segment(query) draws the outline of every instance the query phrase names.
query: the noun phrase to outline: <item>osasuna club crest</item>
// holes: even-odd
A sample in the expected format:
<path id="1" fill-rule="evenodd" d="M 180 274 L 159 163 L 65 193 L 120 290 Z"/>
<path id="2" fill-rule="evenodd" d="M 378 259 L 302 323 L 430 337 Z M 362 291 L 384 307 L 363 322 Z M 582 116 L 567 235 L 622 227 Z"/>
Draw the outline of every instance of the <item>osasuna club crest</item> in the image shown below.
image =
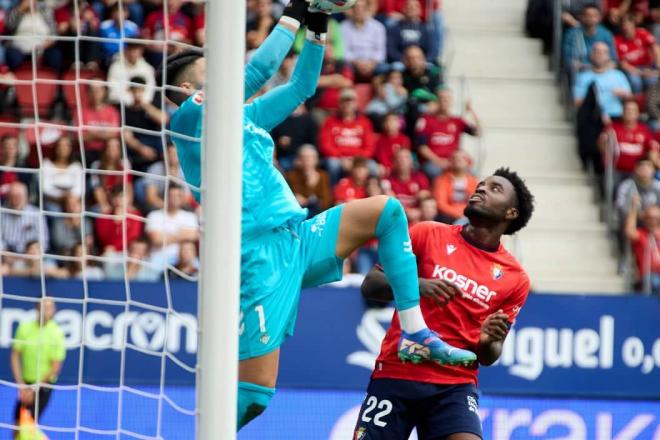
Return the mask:
<path id="1" fill-rule="evenodd" d="M 502 278 L 503 274 L 503 270 L 501 265 L 497 264 L 494 264 L 492 268 L 492 277 L 494 280 L 498 280 Z"/>

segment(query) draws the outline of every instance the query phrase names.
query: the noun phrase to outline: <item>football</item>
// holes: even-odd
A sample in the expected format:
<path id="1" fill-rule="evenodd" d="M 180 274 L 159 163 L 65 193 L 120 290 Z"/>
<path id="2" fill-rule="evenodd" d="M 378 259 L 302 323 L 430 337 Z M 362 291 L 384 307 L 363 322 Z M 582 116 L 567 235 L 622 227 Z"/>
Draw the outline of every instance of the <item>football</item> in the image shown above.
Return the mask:
<path id="1" fill-rule="evenodd" d="M 314 9 L 326 12 L 333 14 L 342 12 L 347 10 L 353 7 L 357 0 L 312 0 L 310 6 L 310 10 Z"/>

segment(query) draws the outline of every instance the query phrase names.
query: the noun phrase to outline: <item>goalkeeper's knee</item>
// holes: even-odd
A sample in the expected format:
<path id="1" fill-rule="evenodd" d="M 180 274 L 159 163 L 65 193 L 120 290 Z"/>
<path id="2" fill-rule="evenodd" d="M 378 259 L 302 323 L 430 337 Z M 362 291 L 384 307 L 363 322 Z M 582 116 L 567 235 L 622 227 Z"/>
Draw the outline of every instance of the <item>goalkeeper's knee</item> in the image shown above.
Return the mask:
<path id="1" fill-rule="evenodd" d="M 275 393 L 275 389 L 262 386 L 246 382 L 239 382 L 238 389 L 237 427 L 237 431 L 265 411 L 271 399 Z"/>

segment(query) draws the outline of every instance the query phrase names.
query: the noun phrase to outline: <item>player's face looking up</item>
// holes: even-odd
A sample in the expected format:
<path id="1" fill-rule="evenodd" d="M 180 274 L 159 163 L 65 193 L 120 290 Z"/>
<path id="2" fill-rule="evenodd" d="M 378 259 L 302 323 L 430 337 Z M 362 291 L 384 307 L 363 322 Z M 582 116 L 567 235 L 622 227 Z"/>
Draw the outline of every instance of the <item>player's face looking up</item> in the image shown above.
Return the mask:
<path id="1" fill-rule="evenodd" d="M 498 176 L 489 176 L 478 184 L 474 194 L 469 198 L 467 207 L 464 212 L 471 222 L 481 220 L 487 220 L 497 223 L 513 220 L 518 217 L 517 200 L 515 190 L 512 184 L 505 178 Z"/>

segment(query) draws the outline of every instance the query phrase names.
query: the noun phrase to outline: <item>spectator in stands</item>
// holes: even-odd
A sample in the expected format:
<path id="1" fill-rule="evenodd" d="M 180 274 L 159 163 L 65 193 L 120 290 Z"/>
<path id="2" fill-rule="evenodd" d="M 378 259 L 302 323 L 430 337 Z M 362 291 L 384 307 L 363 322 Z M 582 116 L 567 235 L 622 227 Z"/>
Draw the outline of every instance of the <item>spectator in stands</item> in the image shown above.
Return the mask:
<path id="1" fill-rule="evenodd" d="M 320 151 L 326 159 L 325 165 L 330 175 L 332 184 L 336 183 L 343 173 L 349 171 L 353 165 L 353 158 L 359 156 L 368 159 L 372 158 L 375 152 L 375 135 L 371 121 L 365 116 L 358 113 L 356 99 L 356 94 L 354 88 L 346 88 L 341 91 L 339 111 L 334 115 L 329 116 L 322 125 L 319 140 Z M 377 164 L 371 159 L 368 166 L 372 174 L 376 174 L 378 170 Z"/>
<path id="2" fill-rule="evenodd" d="M 324 60 L 320 77 L 318 82 L 317 91 L 313 99 L 315 107 L 321 110 L 328 111 L 334 111 L 338 109 L 339 105 L 339 98 L 341 90 L 353 86 L 353 71 L 350 66 L 337 56 L 332 46 L 326 45 L 324 56 Z"/>
<path id="3" fill-rule="evenodd" d="M 181 170 L 176 148 L 172 143 L 167 147 L 167 154 L 166 161 L 162 160 L 155 163 L 148 168 L 147 174 L 144 178 L 137 180 L 135 185 L 136 199 L 146 214 L 157 209 L 162 209 L 164 205 L 165 192 L 168 182 L 165 177 L 175 178 L 183 181 L 184 177 Z M 181 188 L 184 192 L 184 206 L 189 207 L 195 206 L 195 204 L 192 193 L 189 188 L 185 186 Z"/>
<path id="4" fill-rule="evenodd" d="M 649 15 L 649 0 L 607 0 L 606 4 L 608 8 L 607 13 L 607 23 L 610 28 L 615 29 L 620 28 L 623 18 L 627 15 L 631 15 L 637 24 L 641 24 Z"/>
<path id="5" fill-rule="evenodd" d="M 113 58 L 120 50 L 120 40 L 122 37 L 122 27 L 123 29 L 123 38 L 138 38 L 140 34 L 140 29 L 138 25 L 132 21 L 128 19 L 129 15 L 129 11 L 127 7 L 120 5 L 120 2 L 116 2 L 110 9 L 110 18 L 102 22 L 100 28 L 100 36 L 103 38 L 112 39 L 116 41 L 106 41 L 102 43 L 102 49 L 104 64 L 109 66 Z"/>
<path id="6" fill-rule="evenodd" d="M 470 172 L 471 159 L 467 153 L 461 150 L 455 150 L 450 157 L 448 169 L 441 175 L 436 178 L 433 183 L 433 195 L 442 221 L 451 224 L 464 217 L 463 211 L 467 205 L 468 199 L 475 191 L 478 181 Z"/>
<path id="7" fill-rule="evenodd" d="M 58 267 L 56 263 L 52 258 L 42 257 L 42 252 L 41 247 L 38 241 L 29 241 L 25 247 L 25 251 L 23 256 L 16 256 L 12 258 L 9 275 L 19 277 L 25 277 L 40 278 L 42 275 L 49 278 L 64 278 L 68 277 L 68 271 Z"/>
<path id="8" fill-rule="evenodd" d="M 81 242 L 77 242 L 72 248 L 70 256 L 75 258 L 76 260 L 68 261 L 64 269 L 68 272 L 67 276 L 71 278 L 85 280 L 103 280 L 105 276 L 103 269 L 96 265 L 96 263 L 87 257 L 90 253 L 89 248 L 85 256 L 83 256 L 83 245 Z"/>
<path id="9" fill-rule="evenodd" d="M 122 153 L 120 139 L 108 139 L 105 147 L 102 152 L 99 160 L 92 162 L 89 173 L 89 186 L 94 195 L 95 202 L 98 210 L 102 212 L 111 210 L 112 209 L 108 195 L 116 186 L 122 186 L 124 182 L 124 170 L 130 169 L 130 165 L 127 161 L 122 159 Z M 127 173 L 126 178 L 128 185 L 127 190 L 130 194 L 129 198 L 132 198 L 132 175 Z M 95 172 L 94 170 L 112 171 L 112 174 Z"/>
<path id="10" fill-rule="evenodd" d="M 401 149 L 411 150 L 411 142 L 409 138 L 401 132 L 402 117 L 394 113 L 388 113 L 384 118 L 382 123 L 383 133 L 377 136 L 375 157 L 380 167 L 380 176 L 389 176 L 393 166 L 395 154 Z"/>
<path id="11" fill-rule="evenodd" d="M 90 4 L 86 1 L 78 1 L 77 3 L 72 0 L 65 0 L 63 4 L 56 8 L 54 12 L 58 35 L 68 37 L 75 37 L 79 35 L 86 37 L 98 37 L 100 29 L 100 19 Z M 59 41 L 59 45 L 62 51 L 65 66 L 68 66 L 77 60 L 81 62 L 84 68 L 91 69 L 97 69 L 100 67 L 98 62 L 101 54 L 101 44 L 96 41 L 85 39 L 79 39 L 77 42 L 72 40 L 68 41 Z M 76 47 L 78 47 L 78 52 L 76 55 Z M 78 12 L 78 16 L 76 16 L 76 8 Z"/>
<path id="12" fill-rule="evenodd" d="M 192 44 L 194 37 L 194 24 L 191 18 L 184 13 L 181 9 L 184 0 L 167 0 L 168 24 L 165 24 L 165 8 L 159 7 L 147 15 L 142 30 L 142 38 L 151 40 L 170 41 Z M 162 61 L 163 52 L 162 43 L 154 43 L 146 48 L 145 55 L 146 60 L 156 68 L 159 67 Z"/>
<path id="13" fill-rule="evenodd" d="M 634 197 L 637 196 L 640 202 L 640 209 L 644 211 L 651 206 L 657 205 L 660 206 L 660 181 L 654 179 L 655 171 L 655 166 L 651 160 L 647 158 L 642 158 L 636 163 L 633 175 L 621 182 L 617 189 L 616 201 L 615 204 L 622 220 L 627 217 L 628 211 Z"/>
<path id="14" fill-rule="evenodd" d="M 110 198 L 111 208 L 101 213 L 105 215 L 95 219 L 95 230 L 97 242 L 103 253 L 124 251 L 125 243 L 129 243 L 141 236 L 144 228 L 144 223 L 134 217 L 141 217 L 141 213 L 134 207 L 131 193 L 124 190 L 123 186 L 117 186 L 113 188 Z"/>
<path id="15" fill-rule="evenodd" d="M 466 103 L 466 113 L 472 118 L 473 123 L 462 118 L 451 114 L 453 98 L 451 92 L 447 89 L 440 89 L 437 94 L 438 101 L 434 112 L 422 116 L 417 122 L 415 129 L 415 143 L 422 162 L 423 169 L 432 180 L 438 176 L 448 167 L 451 154 L 460 148 L 460 137 L 464 133 L 474 136 L 481 136 L 481 123 L 470 102 Z"/>
<path id="16" fill-rule="evenodd" d="M 419 201 L 424 198 L 430 196 L 430 184 L 428 178 L 421 171 L 415 170 L 411 151 L 407 149 L 400 149 L 395 153 L 393 167 L 390 176 L 382 181 L 382 185 L 387 193 L 397 198 L 402 203 L 411 222 L 414 222 L 419 219 Z"/>
<path id="17" fill-rule="evenodd" d="M 420 18 L 422 22 L 427 24 L 431 35 L 433 45 L 430 49 L 430 53 L 437 54 L 438 59 L 442 53 L 444 36 L 444 22 L 442 10 L 442 0 L 417 0 L 420 12 Z M 378 0 L 375 1 L 379 19 L 389 26 L 404 18 L 407 0 Z M 436 58 L 428 57 L 435 62 Z"/>
<path id="18" fill-rule="evenodd" d="M 185 241 L 180 244 L 180 249 L 177 262 L 174 267 L 176 270 L 170 271 L 169 279 L 188 279 L 196 277 L 199 270 L 199 261 L 197 253 L 197 244 L 193 241 Z"/>
<path id="19" fill-rule="evenodd" d="M 141 77 L 132 77 L 129 91 L 131 96 L 132 104 L 124 107 L 124 138 L 127 147 L 129 159 L 133 168 L 139 171 L 145 171 L 147 167 L 156 162 L 162 154 L 162 130 L 167 124 L 169 120 L 168 114 L 161 109 L 159 100 L 149 101 L 145 87 L 146 81 Z"/>
<path id="20" fill-rule="evenodd" d="M 345 46 L 345 60 L 353 65 L 357 81 L 368 82 L 386 60 L 386 30 L 383 24 L 374 19 L 369 13 L 365 0 L 357 0 L 349 19 L 342 21 L 341 28 Z"/>
<path id="21" fill-rule="evenodd" d="M 405 113 L 408 96 L 408 92 L 403 85 L 403 79 L 402 72 L 393 68 L 385 75 L 380 75 L 374 78 L 373 83 L 374 95 L 364 111 L 373 119 L 382 123 L 382 118 L 389 112 L 394 112 L 400 114 Z"/>
<path id="22" fill-rule="evenodd" d="M 367 197 L 366 190 L 366 184 L 369 177 L 369 170 L 366 159 L 357 156 L 353 161 L 353 165 L 350 171 L 350 176 L 342 178 L 335 186 L 333 191 L 334 199 L 336 205 L 358 199 Z"/>
<path id="23" fill-rule="evenodd" d="M 638 272 L 640 289 L 641 290 L 645 288 L 657 295 L 660 293 L 660 227 L 660 207 L 653 205 L 644 210 L 640 220 L 640 200 L 638 196 L 634 196 L 631 203 L 625 222 L 625 235 L 632 245 Z M 638 225 L 641 219 L 641 226 Z"/>
<path id="24" fill-rule="evenodd" d="M 83 218 L 80 197 L 69 194 L 64 198 L 62 205 L 62 212 L 67 215 L 63 217 L 59 216 L 52 219 L 51 233 L 50 238 L 51 240 L 50 245 L 52 249 L 51 253 L 62 255 L 70 255 L 74 245 L 80 241 L 84 234 L 85 242 L 90 248 L 93 244 L 94 240 L 94 232 L 92 219 L 85 217 L 83 230 Z"/>
<path id="25" fill-rule="evenodd" d="M 155 6 L 162 7 L 162 3 L 161 0 L 122 0 L 122 5 L 125 10 L 128 10 L 128 18 L 140 27 L 143 23 L 144 19 L 144 7 L 149 5 L 153 8 Z M 119 3 L 117 0 L 92 0 L 93 6 L 98 16 L 103 17 L 107 16 L 109 12 L 112 13 L 111 7 Z"/>
<path id="26" fill-rule="evenodd" d="M 602 18 L 601 10 L 598 5 L 593 3 L 584 5 L 580 19 L 581 25 L 567 30 L 563 40 L 563 46 L 562 51 L 565 68 L 570 69 L 575 72 L 589 67 L 590 54 L 592 54 L 594 44 L 598 42 L 605 44 L 609 53 L 609 60 L 617 61 L 615 45 L 612 33 L 601 24 Z"/>
<path id="27" fill-rule="evenodd" d="M 621 34 L 615 37 L 617 53 L 621 68 L 628 78 L 633 93 L 640 93 L 645 89 L 658 83 L 658 70 L 656 66 L 660 66 L 660 48 L 652 34 L 648 30 L 636 26 L 634 17 L 628 13 L 622 18 L 621 25 Z"/>
<path id="28" fill-rule="evenodd" d="M 62 203 L 69 194 L 79 198 L 81 197 L 83 188 L 83 169 L 81 164 L 76 159 L 74 155 L 72 139 L 65 135 L 58 139 L 53 149 L 53 155 L 52 160 L 48 158 L 43 158 L 42 173 L 42 192 L 44 199 L 45 210 L 60 212 Z"/>
<path id="29" fill-rule="evenodd" d="M 316 144 L 318 137 L 318 125 L 307 109 L 306 105 L 301 103 L 289 117 L 271 131 L 271 135 L 275 142 L 276 146 L 276 158 L 281 168 L 285 171 L 291 170 L 300 147 L 305 144 Z"/>
<path id="30" fill-rule="evenodd" d="M 66 356 L 66 350 L 64 332 L 53 319 L 56 309 L 54 301 L 51 297 L 45 297 L 35 304 L 37 313 L 34 319 L 23 321 L 18 327 L 14 336 L 10 360 L 12 374 L 18 389 L 18 398 L 15 405 L 13 422 L 15 426 L 19 426 L 21 407 L 26 408 L 37 424 L 41 423 L 52 392 L 59 375 Z M 5 397 L 3 408 L 8 409 L 10 397 Z M 34 438 L 38 435 L 28 433 L 27 437 Z M 25 435 L 16 435 L 15 439 L 25 438 Z M 35 385 L 34 389 L 25 385 Z"/>
<path id="31" fill-rule="evenodd" d="M 16 70 L 26 61 L 37 62 L 31 59 L 33 50 L 40 54 L 44 65 L 57 71 L 61 71 L 62 63 L 62 54 L 59 46 L 55 40 L 51 38 L 57 34 L 53 13 L 53 10 L 43 3 L 32 0 L 20 0 L 9 13 L 6 23 L 6 32 L 18 38 L 11 41 L 6 47 L 6 62 L 12 70 Z"/>
<path id="32" fill-rule="evenodd" d="M 5 210 L 0 214 L 1 220 L 0 229 L 2 233 L 2 241 L 5 250 L 12 252 L 25 253 L 27 243 L 34 241 L 40 241 L 43 245 L 43 249 L 47 251 L 49 248 L 49 238 L 48 227 L 45 221 L 45 218 L 37 207 L 28 203 L 28 193 L 27 186 L 20 182 L 13 182 L 10 185 L 4 205 Z"/>
<path id="33" fill-rule="evenodd" d="M 89 85 L 88 90 L 89 99 L 87 105 L 82 107 L 74 118 L 74 124 L 82 127 L 82 133 L 86 163 L 93 163 L 99 156 L 99 154 L 109 140 L 119 138 L 120 134 L 119 128 L 121 123 L 120 115 L 116 108 L 109 104 L 107 100 L 107 89 L 105 85 L 96 82 Z"/>
<path id="34" fill-rule="evenodd" d="M 420 217 L 419 221 L 422 222 L 427 221 L 446 222 L 444 217 L 439 213 L 438 209 L 438 205 L 434 197 L 428 197 L 420 200 Z"/>
<path id="35" fill-rule="evenodd" d="M 609 153 L 614 160 L 615 180 L 616 184 L 631 175 L 637 162 L 648 155 L 654 164 L 659 165 L 659 151 L 660 147 L 649 129 L 644 123 L 639 121 L 639 111 L 637 102 L 633 99 L 629 99 L 625 103 L 621 122 L 614 121 L 610 127 L 606 128 L 599 139 L 599 145 L 602 157 L 606 158 Z"/>
<path id="36" fill-rule="evenodd" d="M 272 0 L 256 0 L 255 16 L 251 18 L 247 21 L 246 31 L 246 46 L 247 50 L 255 49 L 260 46 L 278 22 L 274 16 Z"/>
<path id="37" fill-rule="evenodd" d="M 657 133 L 660 129 L 660 83 L 656 83 L 656 84 L 649 88 L 647 92 L 646 99 L 646 109 L 648 116 L 648 123 L 651 128 Z"/>
<path id="38" fill-rule="evenodd" d="M 441 72 L 438 66 L 427 63 L 422 49 L 414 45 L 410 45 L 404 51 L 404 58 L 403 85 L 408 92 L 408 108 L 406 114 L 407 135 L 413 137 L 415 124 L 420 115 L 426 110 L 426 104 L 436 99 L 436 93 L 440 88 L 442 84 Z"/>
<path id="39" fill-rule="evenodd" d="M 28 186 L 33 175 L 25 173 L 19 173 L 10 169 L 24 165 L 19 162 L 19 140 L 16 134 L 9 133 L 0 137 L 0 165 L 10 168 L 4 170 L 0 170 L 0 198 L 4 199 L 6 196 L 12 183 L 19 181 Z"/>
<path id="40" fill-rule="evenodd" d="M 609 49 L 605 43 L 596 41 L 593 45 L 591 58 L 592 64 L 591 69 L 581 72 L 577 75 L 573 90 L 574 104 L 578 110 L 577 119 L 578 150 L 584 169 L 592 168 L 598 176 L 603 173 L 603 162 L 598 144 L 598 140 L 604 124 L 609 124 L 611 118 L 619 118 L 623 112 L 622 100 L 632 97 L 630 86 L 624 74 L 613 67 L 609 55 Z"/>
<path id="41" fill-rule="evenodd" d="M 148 241 L 142 238 L 138 238 L 128 243 L 128 247 L 126 265 L 126 271 L 124 271 L 124 261 L 122 253 L 110 252 L 104 254 L 104 270 L 106 279 L 113 280 L 148 281 L 154 281 L 158 280 L 162 272 L 152 258 Z"/>
<path id="42" fill-rule="evenodd" d="M 184 201 L 184 194 L 181 187 L 174 184 L 170 184 L 167 196 L 167 200 L 166 209 L 152 211 L 147 217 L 146 233 L 149 238 L 153 251 L 160 254 L 156 256 L 169 264 L 175 264 L 179 252 L 180 243 L 188 241 L 197 241 L 199 237 L 198 226 L 198 220 L 196 215 L 182 209 Z"/>
<path id="43" fill-rule="evenodd" d="M 319 160 L 318 153 L 313 145 L 307 144 L 300 147 L 295 163 L 295 167 L 286 173 L 286 179 L 294 194 L 301 206 L 308 209 L 310 218 L 332 206 L 332 190 L 330 184 L 330 178 L 326 172 L 318 168 Z"/>
<path id="44" fill-rule="evenodd" d="M 426 25 L 421 19 L 421 9 L 419 0 L 406 0 L 403 12 L 403 18 L 393 23 L 388 27 L 387 38 L 387 58 L 389 63 L 399 63 L 402 68 L 403 54 L 405 48 L 411 45 L 419 46 L 425 54 L 427 60 L 435 61 L 439 55 L 434 51 L 435 45 L 433 39 L 433 35 Z"/>
<path id="45" fill-rule="evenodd" d="M 117 57 L 110 66 L 108 71 L 109 95 L 109 101 L 118 106 L 122 101 L 125 106 L 130 106 L 134 105 L 134 97 L 130 90 L 132 79 L 140 77 L 143 81 L 143 100 L 150 103 L 154 101 L 156 81 L 154 68 L 144 58 L 144 45 L 128 42 L 125 47 L 123 57 Z"/>

